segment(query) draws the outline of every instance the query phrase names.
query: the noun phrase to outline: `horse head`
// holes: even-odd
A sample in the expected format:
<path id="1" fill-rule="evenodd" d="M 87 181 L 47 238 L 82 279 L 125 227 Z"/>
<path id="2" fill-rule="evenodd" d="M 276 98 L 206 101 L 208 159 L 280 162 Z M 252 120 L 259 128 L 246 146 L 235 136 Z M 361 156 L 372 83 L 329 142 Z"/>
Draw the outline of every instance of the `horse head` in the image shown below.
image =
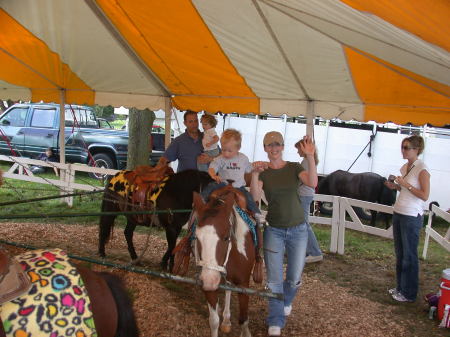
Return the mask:
<path id="1" fill-rule="evenodd" d="M 196 229 L 196 243 L 195 252 L 197 260 L 197 264 L 202 267 L 200 278 L 203 284 L 203 291 L 214 291 L 218 288 L 221 278 L 221 273 L 226 273 L 226 267 L 232 246 L 233 227 L 230 220 L 232 213 L 234 202 L 234 197 L 231 193 L 223 199 L 212 199 L 207 205 L 198 193 L 194 193 L 194 209 L 197 214 L 198 222 Z"/>
<path id="2" fill-rule="evenodd" d="M 383 178 L 382 183 L 381 191 L 379 200 L 378 200 L 380 204 L 391 206 L 395 203 L 397 191 L 394 189 L 392 190 L 385 185 L 385 183 L 387 180 Z"/>

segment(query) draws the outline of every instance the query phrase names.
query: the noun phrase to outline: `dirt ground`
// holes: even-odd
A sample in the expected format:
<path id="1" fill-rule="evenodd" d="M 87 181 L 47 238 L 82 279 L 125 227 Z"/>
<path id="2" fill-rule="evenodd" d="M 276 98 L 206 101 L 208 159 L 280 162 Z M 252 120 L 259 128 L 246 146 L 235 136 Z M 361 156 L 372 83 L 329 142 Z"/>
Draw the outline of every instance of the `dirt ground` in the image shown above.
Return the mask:
<path id="1" fill-rule="evenodd" d="M 328 336 L 332 337 L 363 336 L 385 337 L 394 336 L 444 336 L 446 331 L 434 329 L 435 323 L 426 319 L 426 314 L 418 319 L 398 314 L 399 307 L 412 304 L 396 304 L 390 299 L 383 303 L 363 294 L 352 291 L 351 287 L 341 286 L 329 278 L 325 281 L 324 273 L 319 270 L 340 264 L 338 268 L 334 267 L 333 271 L 339 273 L 339 267 L 345 274 L 345 263 L 329 254 L 322 263 L 307 266 L 303 275 L 303 284 L 293 306 L 293 310 L 286 326 L 282 331 L 282 336 Z M 156 336 L 178 337 L 185 336 L 209 336 L 208 311 L 201 289 L 196 286 L 124 271 L 116 269 L 111 271 L 120 274 L 127 286 L 132 297 L 141 335 L 145 337 Z M 2 223 L 0 227 L 0 236 L 3 240 L 24 243 L 40 248 L 49 247 L 59 247 L 73 254 L 97 259 L 97 227 L 57 225 L 24 224 Z M 249 314 L 251 336 L 267 336 L 264 320 L 266 313 L 266 299 L 251 295 Z M 144 257 L 143 267 L 159 272 L 159 262 L 166 248 L 166 242 L 160 235 L 149 235 L 149 247 Z M 122 231 L 116 230 L 112 241 L 107 247 L 108 260 L 126 264 L 129 260 Z M 237 295 L 232 296 L 232 330 L 229 336 L 239 336 L 240 331 L 237 322 Z M 134 240 L 138 254 L 143 250 L 148 235 L 136 233 Z M 24 250 L 10 246 L 4 246 L 15 255 Z M 191 260 L 191 268 L 188 276 L 195 277 L 196 269 Z M 253 288 L 264 290 L 262 285 L 251 284 Z M 92 269 L 101 270 L 107 269 L 93 264 Z"/>

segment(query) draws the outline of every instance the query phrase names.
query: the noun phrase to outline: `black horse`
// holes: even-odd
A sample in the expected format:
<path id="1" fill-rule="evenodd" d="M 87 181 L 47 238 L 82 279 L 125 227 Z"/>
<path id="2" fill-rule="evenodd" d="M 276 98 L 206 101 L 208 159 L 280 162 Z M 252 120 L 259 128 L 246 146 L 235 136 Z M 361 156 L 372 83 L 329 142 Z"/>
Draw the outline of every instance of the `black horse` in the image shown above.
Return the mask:
<path id="1" fill-rule="evenodd" d="M 169 176 L 162 187 L 156 201 L 156 210 L 167 210 L 168 212 L 159 213 L 157 217 L 159 223 L 165 230 L 168 247 L 161 261 L 161 267 L 166 271 L 169 263 L 169 271 L 173 269 L 174 257 L 172 252 L 175 247 L 177 239 L 182 227 L 189 219 L 189 213 L 169 212 L 172 210 L 191 209 L 193 201 L 193 191 L 198 192 L 208 184 L 213 181 L 207 173 L 195 170 L 187 170 Z M 130 198 L 124 197 L 124 190 L 132 188 L 126 181 L 121 181 L 116 178 L 128 171 L 121 171 L 112 178 L 104 192 L 102 206 L 102 212 L 118 212 L 124 210 L 123 203 L 129 204 L 133 202 Z M 137 225 L 149 226 L 151 222 L 149 217 L 140 217 L 131 215 L 127 215 L 127 223 L 124 233 L 127 243 L 131 259 L 137 263 L 137 255 L 133 243 L 133 234 Z M 109 239 L 113 228 L 116 215 L 103 215 L 100 217 L 99 244 L 99 255 L 105 257 L 105 244 Z M 139 210 L 139 205 L 135 205 L 132 209 Z M 149 205 L 143 207 L 150 210 Z"/>
<path id="2" fill-rule="evenodd" d="M 338 170 L 333 172 L 320 181 L 318 188 L 318 193 L 322 194 L 340 196 L 392 206 L 396 199 L 396 190 L 391 190 L 384 184 L 387 179 L 373 172 L 355 173 L 350 173 L 342 170 Z M 371 210 L 371 226 L 375 226 L 377 211 Z M 386 225 L 388 229 L 390 216 L 386 214 L 383 214 Z"/>

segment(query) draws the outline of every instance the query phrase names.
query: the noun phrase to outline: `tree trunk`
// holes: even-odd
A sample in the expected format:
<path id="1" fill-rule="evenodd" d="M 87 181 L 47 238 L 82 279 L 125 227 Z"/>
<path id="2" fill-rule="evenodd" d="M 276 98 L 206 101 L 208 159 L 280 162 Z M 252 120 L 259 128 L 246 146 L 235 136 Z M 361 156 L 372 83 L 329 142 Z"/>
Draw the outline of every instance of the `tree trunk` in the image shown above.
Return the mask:
<path id="1" fill-rule="evenodd" d="M 147 109 L 143 110 L 139 110 L 135 108 L 131 108 L 129 111 L 129 122 L 128 126 L 129 136 L 127 163 L 127 170 L 133 170 L 136 166 L 143 165 L 149 165 L 150 156 L 152 147 L 151 140 L 151 131 L 155 116 L 154 112 Z"/>

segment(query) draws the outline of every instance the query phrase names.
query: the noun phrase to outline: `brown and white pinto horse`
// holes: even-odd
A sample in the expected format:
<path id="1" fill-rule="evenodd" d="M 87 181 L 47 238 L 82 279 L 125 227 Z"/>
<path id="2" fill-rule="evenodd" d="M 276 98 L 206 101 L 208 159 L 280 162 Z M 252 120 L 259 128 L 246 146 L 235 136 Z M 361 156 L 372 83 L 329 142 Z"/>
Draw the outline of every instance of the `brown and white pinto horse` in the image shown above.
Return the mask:
<path id="1" fill-rule="evenodd" d="M 249 286 L 250 277 L 255 263 L 255 249 L 251 231 L 246 223 L 234 208 L 235 198 L 233 194 L 229 194 L 223 199 L 211 199 L 206 205 L 198 193 L 194 193 L 194 210 L 197 214 L 198 220 L 195 233 L 196 237 L 194 251 L 197 264 L 202 267 L 200 278 L 203 290 L 208 303 L 209 313 L 209 323 L 212 337 L 217 337 L 220 320 L 218 312 L 218 289 L 222 275 L 230 282 L 238 286 L 245 287 Z M 239 323 L 241 327 L 241 337 L 251 337 L 248 325 L 248 304 L 249 298 L 248 294 L 239 293 Z M 230 308 L 231 291 L 226 291 L 221 331 L 226 332 L 231 331 Z"/>

